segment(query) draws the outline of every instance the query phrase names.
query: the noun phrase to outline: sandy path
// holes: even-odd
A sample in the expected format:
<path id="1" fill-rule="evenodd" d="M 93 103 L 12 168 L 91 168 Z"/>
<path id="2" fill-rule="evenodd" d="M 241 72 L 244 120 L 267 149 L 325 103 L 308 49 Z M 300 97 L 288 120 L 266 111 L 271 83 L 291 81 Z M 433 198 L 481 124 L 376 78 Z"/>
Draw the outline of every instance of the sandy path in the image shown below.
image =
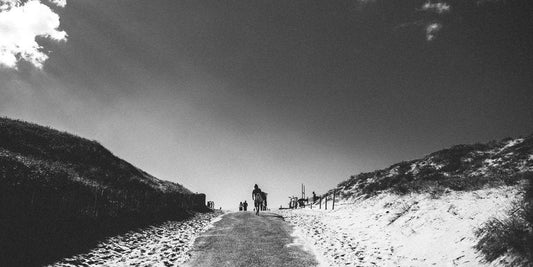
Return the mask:
<path id="1" fill-rule="evenodd" d="M 263 213 L 257 216 L 251 212 L 236 212 L 225 215 L 209 230 L 196 239 L 195 245 L 192 251 L 193 256 L 187 266 L 244 266 L 248 267 L 259 266 L 313 266 L 317 264 L 313 255 L 305 251 L 301 247 L 293 245 L 292 229 L 281 216 L 271 213 Z"/>
<path id="2" fill-rule="evenodd" d="M 387 193 L 368 198 L 363 198 L 339 203 L 334 210 L 315 209 L 281 210 L 276 212 L 295 228 L 295 234 L 307 246 L 312 248 L 322 266 L 488 266 L 474 247 L 478 239 L 473 232 L 490 218 L 504 216 L 513 201 L 517 199 L 519 187 L 511 186 L 509 187 L 490 188 L 473 191 L 459 192 L 452 191 L 436 198 L 428 194 L 411 194 L 401 196 Z"/>
<path id="3" fill-rule="evenodd" d="M 112 237 L 100 243 L 97 247 L 86 253 L 63 259 L 51 266 L 180 266 L 190 258 L 189 250 L 191 249 L 195 239 L 198 235 L 209 228 L 213 219 L 221 214 L 221 212 L 214 213 L 201 213 L 189 219 L 182 221 L 169 221 L 159 225 L 129 232 L 125 234 Z"/>
<path id="4" fill-rule="evenodd" d="M 389 240 L 374 240 L 373 234 L 362 231 L 357 232 L 344 229 L 337 224 L 337 218 L 328 214 L 317 214 L 295 213 L 292 211 L 279 212 L 286 218 L 286 220 L 296 227 L 298 235 L 305 239 L 305 242 L 314 247 L 315 253 L 320 256 L 320 266 L 401 266 L 393 258 L 393 247 Z"/>

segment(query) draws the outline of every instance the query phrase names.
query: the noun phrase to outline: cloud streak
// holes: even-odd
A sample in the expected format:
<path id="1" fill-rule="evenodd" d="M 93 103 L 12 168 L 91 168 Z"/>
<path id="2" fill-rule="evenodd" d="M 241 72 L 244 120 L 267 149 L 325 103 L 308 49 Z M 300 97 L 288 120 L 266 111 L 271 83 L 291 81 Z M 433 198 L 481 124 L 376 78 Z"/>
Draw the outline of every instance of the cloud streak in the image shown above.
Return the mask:
<path id="1" fill-rule="evenodd" d="M 435 2 L 427 1 L 422 5 L 421 10 L 425 12 L 432 13 L 439 15 L 447 14 L 451 12 L 451 6 L 444 2 Z M 436 38 L 437 34 L 443 27 L 442 23 L 438 22 L 431 22 L 427 24 L 426 23 L 425 28 L 426 40 L 429 42 L 434 40 Z"/>
<path id="2" fill-rule="evenodd" d="M 430 2 L 426 2 L 422 7 L 423 12 L 424 11 L 433 12 L 438 14 L 442 14 L 450 12 L 451 8 L 447 3 L 441 2 L 434 3 Z"/>
<path id="3" fill-rule="evenodd" d="M 48 59 L 48 55 L 41 45 L 36 42 L 36 37 L 43 37 L 58 41 L 65 41 L 67 36 L 66 32 L 58 29 L 60 25 L 60 17 L 52 9 L 38 0 L 31 0 L 26 2 L 22 2 L 17 0 L 0 0 L 0 37 L 0 67 L 4 67 L 16 69 L 19 61 L 23 60 L 28 62 L 38 68 L 42 68 L 44 62 Z M 66 0 L 50 0 L 50 3 L 63 8 L 66 4 Z"/>
<path id="4" fill-rule="evenodd" d="M 430 23 L 430 24 L 426 26 L 426 39 L 427 41 L 431 41 L 435 39 L 436 37 L 437 32 L 441 30 L 442 28 L 442 24 L 438 23 Z"/>
<path id="5" fill-rule="evenodd" d="M 65 7 L 66 5 L 66 0 L 48 0 L 52 3 L 60 7 Z"/>

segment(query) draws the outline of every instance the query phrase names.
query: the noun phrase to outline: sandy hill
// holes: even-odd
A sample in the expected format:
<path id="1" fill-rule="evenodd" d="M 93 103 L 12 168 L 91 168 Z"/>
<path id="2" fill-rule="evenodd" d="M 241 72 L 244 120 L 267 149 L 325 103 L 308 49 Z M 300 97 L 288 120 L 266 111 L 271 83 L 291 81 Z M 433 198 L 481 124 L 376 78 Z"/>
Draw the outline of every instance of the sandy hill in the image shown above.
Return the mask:
<path id="1" fill-rule="evenodd" d="M 352 176 L 322 197 L 320 207 L 316 201 L 311 208 L 279 211 L 296 228 L 295 234 L 303 245 L 314 251 L 323 266 L 533 266 L 533 135 L 525 138 L 506 139 L 485 144 L 459 145 L 430 154 L 420 159 L 398 163 L 384 169 Z M 331 203 L 334 190 L 337 194 L 334 211 Z M 329 203 L 329 210 L 324 210 L 326 198 Z"/>
<path id="2" fill-rule="evenodd" d="M 412 192 L 428 192 L 441 193 L 444 189 L 448 189 L 460 191 L 478 189 L 488 186 L 511 185 L 524 178 L 524 174 L 533 171 L 533 134 L 527 137 L 514 139 L 508 138 L 498 141 L 493 141 L 486 144 L 459 145 L 432 153 L 422 158 L 395 164 L 387 168 L 371 172 L 358 174 L 339 184 L 337 188 L 344 197 L 375 194 L 384 191 L 391 191 L 401 194 Z"/>
<path id="3" fill-rule="evenodd" d="M 63 132 L 34 124 L 0 117 L 0 211 L 2 215 L 0 219 L 0 250 L 4 252 L 0 258 L 0 264 L 35 265 L 54 260 L 91 244 L 100 238 L 146 224 L 159 222 L 170 219 L 185 218 L 192 211 L 205 209 L 205 195 L 192 193 L 182 185 L 158 179 L 115 156 L 96 141 L 92 141 Z"/>

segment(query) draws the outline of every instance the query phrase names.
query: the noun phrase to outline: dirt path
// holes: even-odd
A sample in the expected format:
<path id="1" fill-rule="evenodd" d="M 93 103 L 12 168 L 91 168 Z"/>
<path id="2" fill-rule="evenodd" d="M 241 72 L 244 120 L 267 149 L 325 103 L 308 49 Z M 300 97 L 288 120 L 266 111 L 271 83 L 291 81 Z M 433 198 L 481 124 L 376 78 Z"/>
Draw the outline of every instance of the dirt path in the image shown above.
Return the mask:
<path id="1" fill-rule="evenodd" d="M 192 253 L 192 258 L 186 266 L 288 266 L 313 266 L 317 264 L 313 255 L 297 246 L 291 245 L 293 239 L 290 235 L 292 231 L 291 227 L 285 222 L 281 216 L 271 213 L 262 213 L 258 216 L 251 212 L 237 212 L 224 215 L 220 221 L 216 222 L 212 228 L 196 239 Z"/>

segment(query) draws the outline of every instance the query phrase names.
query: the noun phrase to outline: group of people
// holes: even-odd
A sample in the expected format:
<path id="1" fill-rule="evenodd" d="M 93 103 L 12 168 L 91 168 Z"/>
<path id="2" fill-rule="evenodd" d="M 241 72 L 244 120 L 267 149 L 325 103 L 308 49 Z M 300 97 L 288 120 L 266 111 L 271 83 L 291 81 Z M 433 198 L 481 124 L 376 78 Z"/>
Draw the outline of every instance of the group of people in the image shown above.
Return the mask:
<path id="1" fill-rule="evenodd" d="M 299 207 L 301 208 L 305 207 L 305 203 L 309 203 L 309 198 L 302 198 L 298 199 L 298 197 L 292 196 L 293 197 L 289 197 L 289 209 L 296 209 Z M 319 198 L 313 190 L 312 194 L 312 198 L 311 202 L 312 204 L 316 202 L 316 201 L 320 199 L 320 196 Z"/>
<path id="2" fill-rule="evenodd" d="M 244 202 L 240 202 L 239 207 L 239 211 L 247 211 L 248 203 L 247 204 L 246 199 Z"/>

